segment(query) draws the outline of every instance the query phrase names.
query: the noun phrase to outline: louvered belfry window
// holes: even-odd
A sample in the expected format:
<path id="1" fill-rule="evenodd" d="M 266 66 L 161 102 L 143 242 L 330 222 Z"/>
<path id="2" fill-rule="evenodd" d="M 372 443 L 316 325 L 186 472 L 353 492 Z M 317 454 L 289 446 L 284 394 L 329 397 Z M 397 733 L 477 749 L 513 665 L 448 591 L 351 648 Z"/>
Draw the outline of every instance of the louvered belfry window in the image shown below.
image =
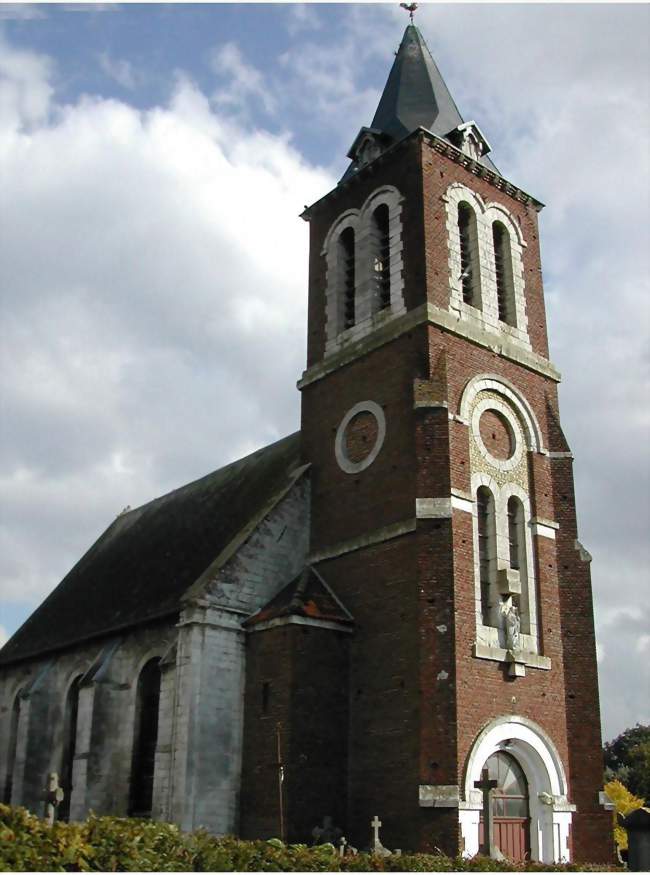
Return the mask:
<path id="1" fill-rule="evenodd" d="M 372 216 L 371 236 L 372 256 L 372 277 L 374 296 L 377 311 L 388 308 L 391 302 L 390 285 L 390 247 L 389 224 L 389 212 L 387 204 L 382 204 L 377 207 Z"/>
<path id="2" fill-rule="evenodd" d="M 343 230 L 338 239 L 339 291 L 342 307 L 342 329 L 347 329 L 355 325 L 355 288 L 356 284 L 355 269 L 355 234 L 353 228 L 349 227 Z"/>
<path id="3" fill-rule="evenodd" d="M 499 320 L 511 325 L 515 324 L 514 308 L 510 240 L 509 234 L 506 228 L 502 223 L 497 221 L 492 226 L 495 262 L 495 269 Z"/>
<path id="4" fill-rule="evenodd" d="M 476 217 L 472 208 L 466 202 L 460 202 L 458 209 L 458 226 L 460 241 L 461 278 L 463 302 L 472 306 L 478 306 L 478 289 L 479 285 Z"/>

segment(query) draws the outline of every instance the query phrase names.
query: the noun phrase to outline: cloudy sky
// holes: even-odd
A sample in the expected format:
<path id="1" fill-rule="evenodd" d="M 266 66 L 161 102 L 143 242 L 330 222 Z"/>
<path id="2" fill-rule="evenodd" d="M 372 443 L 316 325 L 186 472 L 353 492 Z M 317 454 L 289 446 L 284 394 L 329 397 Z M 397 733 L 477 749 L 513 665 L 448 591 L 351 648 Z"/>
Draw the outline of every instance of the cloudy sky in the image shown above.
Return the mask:
<path id="1" fill-rule="evenodd" d="M 299 397 L 294 385 L 304 366 L 308 239 L 300 210 L 332 188 L 346 166 L 345 154 L 360 127 L 370 122 L 407 19 L 397 5 L 0 5 L 0 454 L 0 636 L 10 636 L 125 505 L 136 506 L 298 428 Z M 561 398 L 564 427 L 575 454 L 580 538 L 592 555 L 604 732 L 607 739 L 636 722 L 650 722 L 649 493 L 648 433 L 650 308 L 648 282 L 649 7 L 644 5 L 422 5 L 416 19 L 465 118 L 476 120 L 492 144 L 494 161 L 506 177 L 548 204 L 540 219 L 552 358 L 564 375 Z"/>

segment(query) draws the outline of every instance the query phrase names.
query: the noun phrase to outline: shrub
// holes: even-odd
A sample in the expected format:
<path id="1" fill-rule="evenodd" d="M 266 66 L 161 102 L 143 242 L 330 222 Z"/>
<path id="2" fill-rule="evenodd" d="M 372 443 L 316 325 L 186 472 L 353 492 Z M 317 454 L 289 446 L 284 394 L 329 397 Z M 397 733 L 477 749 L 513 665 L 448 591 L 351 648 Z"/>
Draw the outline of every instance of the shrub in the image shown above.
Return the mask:
<path id="1" fill-rule="evenodd" d="M 113 872 L 136 871 L 178 871 L 223 872 L 281 871 L 382 872 L 409 871 L 419 872 L 483 871 L 611 871 L 611 867 L 537 864 L 518 866 L 477 856 L 471 859 L 451 858 L 438 854 L 408 854 L 383 857 L 361 854 L 341 858 L 331 843 L 309 848 L 303 844 L 285 844 L 278 839 L 245 841 L 230 836 L 216 837 L 203 830 L 183 834 L 175 825 L 153 821 L 92 815 L 83 823 L 56 823 L 51 827 L 25 810 L 0 804 L 0 871 L 98 871 Z"/>

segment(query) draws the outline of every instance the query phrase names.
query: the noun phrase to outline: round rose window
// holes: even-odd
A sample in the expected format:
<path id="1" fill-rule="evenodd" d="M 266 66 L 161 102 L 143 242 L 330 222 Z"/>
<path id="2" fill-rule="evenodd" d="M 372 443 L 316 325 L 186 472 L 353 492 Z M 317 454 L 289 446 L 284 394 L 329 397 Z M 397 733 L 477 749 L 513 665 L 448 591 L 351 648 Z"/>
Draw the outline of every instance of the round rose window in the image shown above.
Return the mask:
<path id="1" fill-rule="evenodd" d="M 340 468 L 347 473 L 357 473 L 368 467 L 374 460 L 380 451 L 385 437 L 386 427 L 384 412 L 379 405 L 371 401 L 365 401 L 356 405 L 346 413 L 337 430 L 335 444 L 335 455 Z"/>
<path id="2" fill-rule="evenodd" d="M 486 409 L 481 415 L 479 423 L 479 430 L 481 439 L 485 448 L 491 456 L 502 461 L 508 460 L 513 456 L 515 449 L 515 441 L 511 425 L 501 413 L 493 409 Z"/>

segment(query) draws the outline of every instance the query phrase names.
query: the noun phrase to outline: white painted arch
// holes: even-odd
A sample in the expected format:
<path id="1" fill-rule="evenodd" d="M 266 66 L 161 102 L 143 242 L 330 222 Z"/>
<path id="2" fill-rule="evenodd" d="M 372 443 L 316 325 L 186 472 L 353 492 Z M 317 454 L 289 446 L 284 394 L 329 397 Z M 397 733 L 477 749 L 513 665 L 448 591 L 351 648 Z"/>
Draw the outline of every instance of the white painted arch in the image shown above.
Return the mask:
<path id="1" fill-rule="evenodd" d="M 464 854 L 471 857 L 479 851 L 479 820 L 482 808 L 482 793 L 475 789 L 474 782 L 479 781 L 486 760 L 497 751 L 505 751 L 518 761 L 527 779 L 529 792 L 531 847 L 532 859 L 544 862 L 566 862 L 570 861 L 569 828 L 575 807 L 569 804 L 567 798 L 568 788 L 564 766 L 554 742 L 540 726 L 523 716 L 507 715 L 492 720 L 478 734 L 467 758 L 464 775 L 463 790 L 464 801 L 459 804 L 459 819 L 464 842 Z"/>

